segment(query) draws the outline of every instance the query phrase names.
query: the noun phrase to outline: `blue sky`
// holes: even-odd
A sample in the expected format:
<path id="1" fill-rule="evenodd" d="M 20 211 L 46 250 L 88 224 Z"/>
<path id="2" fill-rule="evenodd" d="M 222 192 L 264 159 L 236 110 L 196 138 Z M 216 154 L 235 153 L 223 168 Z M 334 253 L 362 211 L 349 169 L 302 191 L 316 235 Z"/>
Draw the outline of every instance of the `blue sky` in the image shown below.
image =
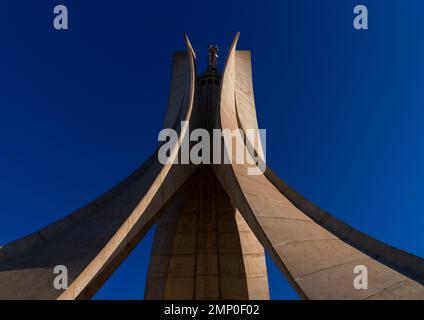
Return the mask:
<path id="1" fill-rule="evenodd" d="M 241 31 L 239 48 L 252 50 L 255 94 L 260 127 L 267 129 L 268 164 L 286 181 L 305 196 L 341 219 L 377 238 L 420 256 L 424 256 L 424 204 L 423 200 L 424 162 L 424 45 L 424 4 L 421 0 L 393 1 L 310 0 L 264 1 L 150 1 L 2 0 L 0 6 L 0 243 L 4 244 L 42 227 L 64 216 L 104 192 L 138 167 L 155 148 L 166 108 L 173 51 L 184 49 L 182 34 L 187 32 L 198 55 L 199 72 L 206 67 L 207 46 L 211 41 L 221 47 L 221 66 L 235 33 Z M 151 232 L 97 294 L 96 298 L 142 299 L 152 234 Z M 272 299 L 296 299 L 296 295 L 273 264 L 268 260 L 271 295 Z M 53 6 L 66 3 L 69 10 L 69 31 L 57 31 L 52 28 Z M 366 3 L 369 10 L 369 31 L 353 30 L 353 6 Z"/>

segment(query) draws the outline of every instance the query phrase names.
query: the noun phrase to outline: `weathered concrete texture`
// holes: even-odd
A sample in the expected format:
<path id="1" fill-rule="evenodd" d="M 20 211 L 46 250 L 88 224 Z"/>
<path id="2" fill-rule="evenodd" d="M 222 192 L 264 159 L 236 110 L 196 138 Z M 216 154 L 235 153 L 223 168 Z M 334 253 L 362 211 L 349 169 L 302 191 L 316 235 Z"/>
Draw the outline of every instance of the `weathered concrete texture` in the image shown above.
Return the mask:
<path id="1" fill-rule="evenodd" d="M 424 288 L 422 284 L 422 275 L 424 268 L 423 259 L 389 246 L 362 234 L 351 227 L 335 219 L 298 195 L 268 170 L 264 175 L 253 176 L 247 174 L 248 165 L 214 165 L 214 171 L 221 182 L 233 205 L 238 208 L 250 227 L 301 296 L 306 299 L 424 299 Z M 238 128 L 243 129 L 256 126 L 253 92 L 249 82 L 244 79 L 251 71 L 248 54 L 235 51 L 238 35 L 230 51 L 223 76 L 220 100 L 220 113 L 216 127 L 234 130 Z M 355 276 L 353 272 L 355 265 L 365 265 L 368 269 L 369 284 L 367 290 L 355 290 L 353 283 Z M 233 164 L 235 159 L 233 152 Z"/>
<path id="2" fill-rule="evenodd" d="M 264 250 L 242 217 L 232 206 L 226 194 L 209 167 L 204 167 L 197 172 L 164 212 L 158 224 L 152 251 L 145 295 L 145 299 L 269 299 L 267 276 Z"/>

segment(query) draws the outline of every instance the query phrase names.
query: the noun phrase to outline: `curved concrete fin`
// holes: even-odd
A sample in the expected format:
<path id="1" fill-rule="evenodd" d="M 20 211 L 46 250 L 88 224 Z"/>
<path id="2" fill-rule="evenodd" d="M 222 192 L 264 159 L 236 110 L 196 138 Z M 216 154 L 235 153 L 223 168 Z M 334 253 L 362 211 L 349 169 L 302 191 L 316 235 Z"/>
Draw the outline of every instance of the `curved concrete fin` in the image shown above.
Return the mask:
<path id="1" fill-rule="evenodd" d="M 196 55 L 191 43 L 187 34 L 185 32 L 184 34 L 184 38 L 188 51 L 192 56 L 195 62 L 196 59 Z"/>
<path id="2" fill-rule="evenodd" d="M 182 83 L 170 86 L 176 90 L 182 86 L 186 94 L 180 96 L 171 92 L 170 105 L 181 105 L 182 114 L 181 118 L 188 123 L 179 129 L 179 143 L 171 149 L 170 161 L 163 165 L 159 163 L 156 151 L 142 167 L 116 187 L 88 205 L 59 221 L 29 236 L 6 245 L 0 252 L 0 299 L 79 299 L 90 298 L 108 278 L 146 233 L 159 216 L 163 207 L 195 170 L 192 165 L 173 165 L 174 159 L 179 156 L 181 143 L 186 139 L 193 106 L 195 85 L 195 71 L 194 52 L 187 41 L 187 47 L 185 75 L 178 79 Z M 69 278 L 69 287 L 65 289 L 55 288 L 54 283 L 57 276 L 54 272 L 56 266 L 66 266 Z"/>
<path id="3" fill-rule="evenodd" d="M 258 175 L 248 175 L 250 165 L 246 164 L 236 164 L 235 152 L 230 152 L 231 142 L 227 141 L 225 152 L 231 155 L 233 164 L 212 166 L 234 207 L 238 208 L 257 238 L 268 251 L 280 269 L 284 273 L 301 297 L 308 299 L 424 299 L 424 287 L 421 282 L 424 266 L 422 259 L 391 247 L 363 235 L 319 210 L 309 202 L 305 201 L 291 190 L 267 170 L 266 174 Z M 241 65 L 236 53 L 237 35 L 229 52 L 221 84 L 221 93 L 219 99 L 219 119 L 216 127 L 224 129 L 236 130 L 240 128 L 244 130 L 255 123 L 246 119 L 256 119 L 255 109 L 250 106 L 253 99 L 253 92 L 244 92 L 245 97 L 240 97 L 238 90 L 242 85 L 236 83 L 240 72 L 248 75 L 247 64 Z M 357 276 L 354 272 L 357 266 L 367 267 L 368 287 L 355 288 L 355 280 Z M 245 153 L 248 158 L 249 153 L 245 145 Z"/>
<path id="4" fill-rule="evenodd" d="M 60 299 L 90 298 L 104 282 L 142 238 L 158 217 L 160 212 L 170 199 L 179 189 L 183 184 L 189 178 L 196 168 L 191 165 L 177 165 L 175 159 L 180 156 L 181 146 L 188 137 L 188 133 L 191 122 L 191 117 L 194 101 L 196 74 L 195 67 L 194 52 L 186 36 L 186 42 L 188 54 L 187 58 L 189 66 L 185 80 L 186 85 L 183 105 L 184 115 L 182 119 L 184 122 L 179 131 L 178 144 L 175 145 L 170 152 L 170 159 L 162 168 L 160 172 L 156 177 L 146 194 L 118 231 L 102 250 L 73 283 L 70 288 L 60 295 Z"/>
<path id="5" fill-rule="evenodd" d="M 187 49 L 186 51 L 180 51 L 174 52 L 173 59 L 171 86 L 168 101 L 168 106 L 163 126 L 164 129 L 172 128 L 177 130 L 187 111 L 187 103 L 185 103 L 186 98 L 190 95 L 191 64 L 190 61 L 195 59 L 195 53 L 189 40 L 187 35 L 184 33 L 184 39 Z"/>

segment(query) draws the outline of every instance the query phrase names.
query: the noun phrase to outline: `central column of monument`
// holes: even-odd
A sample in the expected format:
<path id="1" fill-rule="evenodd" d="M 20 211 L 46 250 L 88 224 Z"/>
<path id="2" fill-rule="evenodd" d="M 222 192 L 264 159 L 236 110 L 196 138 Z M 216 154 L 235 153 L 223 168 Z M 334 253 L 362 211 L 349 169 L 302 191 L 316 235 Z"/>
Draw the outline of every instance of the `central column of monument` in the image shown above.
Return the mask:
<path id="1" fill-rule="evenodd" d="M 164 209 L 158 223 L 153 243 L 144 299 L 269 299 L 268 281 L 264 250 L 236 208 L 234 208 L 210 166 L 202 164 L 192 177 Z M 211 131 L 216 116 L 221 82 L 221 75 L 217 68 L 217 46 L 209 46 L 209 62 L 207 70 L 197 78 L 195 104 L 193 115 L 200 127 Z"/>

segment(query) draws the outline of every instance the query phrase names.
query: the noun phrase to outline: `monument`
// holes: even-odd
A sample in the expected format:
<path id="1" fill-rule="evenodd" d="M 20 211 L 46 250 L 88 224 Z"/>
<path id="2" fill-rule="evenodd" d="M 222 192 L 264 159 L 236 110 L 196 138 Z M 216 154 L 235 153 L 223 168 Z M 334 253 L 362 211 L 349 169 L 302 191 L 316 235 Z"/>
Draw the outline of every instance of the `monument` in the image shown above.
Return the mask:
<path id="1" fill-rule="evenodd" d="M 159 163 L 158 158 L 159 147 L 140 168 L 121 183 L 100 197 L 68 216 L 28 236 L 8 244 L 0 248 L 0 299 L 90 299 L 156 222 L 157 228 L 153 243 L 145 292 L 145 299 L 269 299 L 268 282 L 264 251 L 266 250 L 302 299 L 424 299 L 424 259 L 390 246 L 358 231 L 329 214 L 304 198 L 284 183 L 267 165 L 263 174 L 248 175 L 249 164 L 229 163 L 193 164 Z M 164 128 L 174 128 L 178 133 L 178 143 L 174 145 L 170 153 L 171 160 L 180 156 L 184 151 L 181 146 L 190 130 L 197 128 L 239 130 L 258 129 L 253 91 L 251 60 L 250 52 L 236 50 L 238 33 L 232 44 L 222 75 L 217 68 L 218 47 L 210 45 L 209 50 L 209 66 L 203 74 L 196 75 L 196 57 L 189 40 L 185 37 L 187 51 L 174 53 L 171 86 Z M 65 266 L 68 271 L 69 287 L 59 290 L 53 285 L 56 276 L 54 272 L 56 266 Z M 244 147 L 247 157 L 264 159 L 261 144 L 246 138 Z M 367 289 L 358 289 L 354 287 L 355 269 L 358 265 L 366 268 L 368 275 Z M 234 155 L 225 143 L 222 151 L 233 159 Z"/>

